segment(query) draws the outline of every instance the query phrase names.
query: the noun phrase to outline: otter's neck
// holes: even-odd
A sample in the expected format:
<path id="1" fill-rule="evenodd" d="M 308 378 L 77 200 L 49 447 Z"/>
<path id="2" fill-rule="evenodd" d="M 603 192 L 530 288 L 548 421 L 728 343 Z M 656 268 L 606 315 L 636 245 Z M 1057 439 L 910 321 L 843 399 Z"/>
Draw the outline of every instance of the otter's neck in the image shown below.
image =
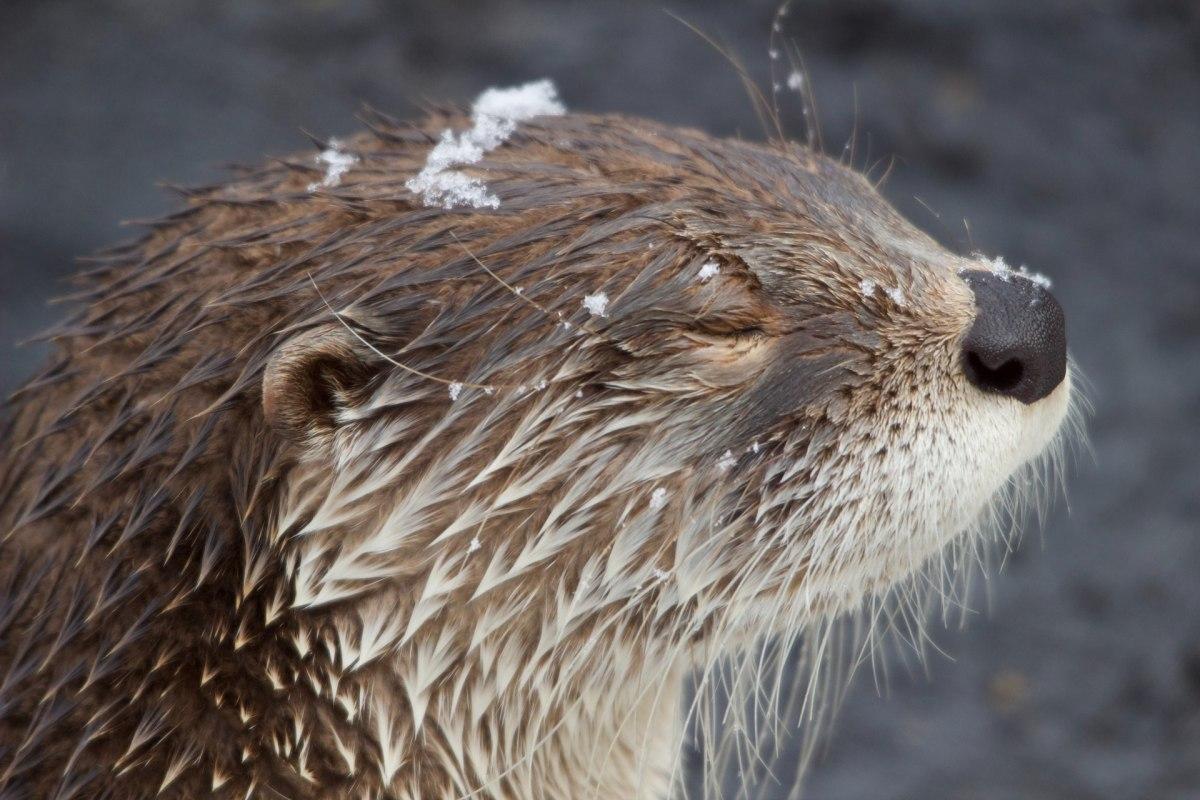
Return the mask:
<path id="1" fill-rule="evenodd" d="M 297 627 L 304 652 L 275 674 L 285 673 L 283 690 L 292 700 L 275 706 L 274 724 L 264 727 L 256 751 L 276 761 L 276 768 L 317 779 L 324 789 L 313 797 L 395 797 L 503 800 L 532 797 L 666 799 L 679 775 L 683 665 L 664 657 L 647 659 L 646 648 L 601 637 L 545 655 L 525 635 L 530 629 L 516 620 L 504 634 L 474 643 L 458 635 L 462 620 L 427 632 L 376 661 L 362 662 L 364 640 L 354 641 L 344 611 L 312 616 Z M 276 746 L 282 730 L 285 747 Z"/>

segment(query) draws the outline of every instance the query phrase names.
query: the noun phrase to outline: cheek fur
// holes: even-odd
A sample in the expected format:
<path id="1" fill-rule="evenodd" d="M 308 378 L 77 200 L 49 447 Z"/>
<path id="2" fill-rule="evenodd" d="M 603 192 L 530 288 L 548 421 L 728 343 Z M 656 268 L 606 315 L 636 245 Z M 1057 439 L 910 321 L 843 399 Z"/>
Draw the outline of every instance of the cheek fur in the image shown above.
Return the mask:
<path id="1" fill-rule="evenodd" d="M 819 610 L 854 608 L 869 594 L 882 592 L 921 569 L 963 533 L 980 524 L 988 509 L 1022 478 L 1023 469 L 1051 450 L 1068 409 L 1071 387 L 1067 382 L 1043 402 L 1028 407 L 1014 400 L 983 394 L 957 380 L 925 375 L 920 390 L 892 393 L 871 413 L 857 416 L 839 437 L 838 458 L 820 466 L 812 477 L 817 485 L 838 488 L 811 505 L 816 524 L 807 548 L 811 563 L 803 589 L 808 596 L 821 598 Z"/>

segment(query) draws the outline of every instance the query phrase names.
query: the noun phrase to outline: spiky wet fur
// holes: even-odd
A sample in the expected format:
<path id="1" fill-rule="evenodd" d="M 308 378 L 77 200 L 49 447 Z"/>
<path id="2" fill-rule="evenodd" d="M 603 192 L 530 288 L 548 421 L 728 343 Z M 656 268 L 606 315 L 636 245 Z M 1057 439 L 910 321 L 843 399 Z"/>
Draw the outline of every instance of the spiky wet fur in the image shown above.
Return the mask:
<path id="1" fill-rule="evenodd" d="M 76 313 L 54 331 L 55 359 L 10 402 L 0 482 L 0 790 L 2 798 L 657 798 L 680 784 L 680 742 L 686 728 L 703 744 L 711 789 L 726 762 L 750 771 L 798 716 L 819 722 L 839 684 L 825 664 L 857 662 L 897 614 L 919 640 L 923 599 L 949 582 L 942 560 L 974 562 L 987 509 L 1023 496 L 1018 473 L 1055 437 L 1070 386 L 1032 408 L 970 388 L 958 367 L 957 345 L 974 315 L 971 294 L 956 273 L 973 262 L 948 254 L 897 216 L 862 177 L 798 145 L 727 142 L 639 120 L 575 115 L 529 122 L 479 166 L 499 210 L 426 209 L 405 189 L 443 128 L 468 124 L 451 113 L 411 127 L 374 115 L 368 132 L 342 146 L 360 158 L 337 187 L 308 191 L 320 169 L 307 157 L 242 171 L 225 185 L 188 192 L 184 210 L 150 224 L 146 237 L 106 253 L 80 279 Z M 783 655 L 803 636 L 811 681 L 783 686 Z M 834 634 L 834 619 L 858 612 L 860 636 Z M 602 291 L 611 299 L 603 316 L 589 315 L 581 298 Z M 700 690 L 683 711 L 681 685 L 694 668 Z M 715 258 L 719 276 L 698 282 L 697 270 Z"/>

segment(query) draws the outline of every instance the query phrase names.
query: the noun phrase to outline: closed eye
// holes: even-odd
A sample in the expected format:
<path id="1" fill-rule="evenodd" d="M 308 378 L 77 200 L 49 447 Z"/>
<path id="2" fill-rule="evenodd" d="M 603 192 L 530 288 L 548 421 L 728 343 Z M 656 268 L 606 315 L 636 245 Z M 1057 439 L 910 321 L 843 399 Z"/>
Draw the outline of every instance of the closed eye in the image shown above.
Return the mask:
<path id="1" fill-rule="evenodd" d="M 722 329 L 714 330 L 706 326 L 698 326 L 686 332 L 686 336 L 702 346 L 730 349 L 744 349 L 756 346 L 766 341 L 770 336 L 760 326 L 750 326 L 728 329 Z"/>
<path id="2" fill-rule="evenodd" d="M 700 317 L 692 320 L 692 330 L 707 340 L 726 339 L 736 341 L 758 340 L 767 336 L 766 331 L 758 324 L 725 317 Z"/>
<path id="3" fill-rule="evenodd" d="M 751 326 L 736 330 L 726 336 L 737 341 L 756 341 L 767 338 L 767 334 L 761 327 L 755 326 Z"/>

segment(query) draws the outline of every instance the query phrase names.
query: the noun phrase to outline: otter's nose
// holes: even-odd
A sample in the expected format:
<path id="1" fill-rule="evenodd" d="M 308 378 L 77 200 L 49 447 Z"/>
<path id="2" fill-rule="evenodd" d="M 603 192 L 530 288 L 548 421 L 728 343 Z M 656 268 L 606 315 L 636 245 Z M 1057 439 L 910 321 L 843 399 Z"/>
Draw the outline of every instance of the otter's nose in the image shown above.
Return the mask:
<path id="1" fill-rule="evenodd" d="M 970 382 L 981 390 L 1014 398 L 1026 404 L 1031 404 L 1049 395 L 1065 378 L 1067 360 L 1065 320 L 1062 308 L 1052 294 L 1039 284 L 1016 273 L 999 274 L 983 270 L 963 272 L 962 276 L 974 293 L 977 310 L 976 318 L 963 343 L 963 368 Z"/>

